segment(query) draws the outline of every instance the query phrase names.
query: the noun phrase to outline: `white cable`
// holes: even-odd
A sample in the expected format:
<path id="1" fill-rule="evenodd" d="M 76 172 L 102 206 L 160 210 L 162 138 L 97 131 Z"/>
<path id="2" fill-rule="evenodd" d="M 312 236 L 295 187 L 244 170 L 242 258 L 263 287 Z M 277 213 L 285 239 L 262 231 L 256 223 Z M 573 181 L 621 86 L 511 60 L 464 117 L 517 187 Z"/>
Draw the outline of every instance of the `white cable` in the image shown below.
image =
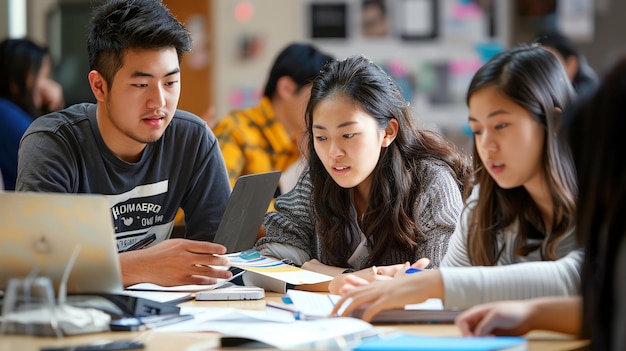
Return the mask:
<path id="1" fill-rule="evenodd" d="M 65 304 L 67 295 L 67 283 L 69 276 L 78 256 L 81 246 L 80 244 L 76 245 L 72 254 L 70 258 L 65 267 L 62 278 L 60 282 L 58 296 L 58 305 L 61 306 Z"/>

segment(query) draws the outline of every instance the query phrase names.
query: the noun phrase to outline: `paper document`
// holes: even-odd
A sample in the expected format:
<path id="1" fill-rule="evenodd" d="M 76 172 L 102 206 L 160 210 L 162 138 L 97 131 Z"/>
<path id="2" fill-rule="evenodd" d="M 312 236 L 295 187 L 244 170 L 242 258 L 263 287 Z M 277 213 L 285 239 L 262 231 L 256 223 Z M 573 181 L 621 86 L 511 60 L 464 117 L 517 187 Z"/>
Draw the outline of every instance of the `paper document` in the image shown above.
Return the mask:
<path id="1" fill-rule="evenodd" d="M 192 321 L 179 323 L 174 325 L 153 329 L 157 332 L 182 332 L 187 331 L 204 332 L 208 331 L 222 333 L 222 346 L 239 346 L 238 350 L 245 347 L 244 341 L 262 343 L 274 348 L 291 350 L 300 349 L 319 349 L 323 350 L 338 349 L 348 344 L 356 344 L 355 340 L 359 340 L 365 337 L 379 334 L 378 330 L 374 329 L 372 325 L 361 320 L 353 318 L 334 318 L 311 321 L 298 321 L 282 322 L 264 321 L 262 317 L 255 320 L 251 315 L 245 316 L 241 314 L 239 319 L 223 320 L 225 316 L 233 317 L 237 314 L 242 313 L 257 312 L 256 318 L 262 316 L 261 311 L 248 311 L 238 310 L 228 314 L 219 315 L 217 311 L 205 311 L 203 315 L 216 317 L 218 320 L 205 318 L 197 314 Z M 205 348 L 200 344 L 194 345 L 194 350 L 215 349 L 214 340 Z M 280 311 L 267 310 L 273 314 Z M 181 313 L 190 312 L 182 308 Z M 285 316 L 292 316 L 288 312 Z"/>
<path id="2" fill-rule="evenodd" d="M 221 325 L 228 322 L 239 323 L 255 323 L 270 322 L 281 327 L 284 324 L 294 323 L 295 319 L 292 314 L 280 311 L 270 310 L 247 310 L 232 308 L 213 308 L 191 307 L 181 307 L 180 314 L 189 314 L 195 317 L 191 320 L 154 329 L 155 331 L 164 332 L 206 332 L 210 331 L 217 332 L 221 332 Z"/>
<path id="3" fill-rule="evenodd" d="M 248 258 L 240 252 L 224 255 L 230 260 L 229 265 L 246 270 L 243 279 L 245 285 L 251 285 L 263 288 L 267 291 L 272 291 L 281 293 L 285 293 L 290 285 L 290 287 L 301 285 L 315 284 L 332 280 L 334 277 L 319 273 L 302 269 L 288 264 L 282 261 L 269 257 L 261 256 L 257 253 L 253 258 Z"/>
<path id="4" fill-rule="evenodd" d="M 220 331 L 223 335 L 221 344 L 223 347 L 234 344 L 243 338 L 254 340 L 278 349 L 295 350 L 311 349 L 322 350 L 334 350 L 343 349 L 349 345 L 356 345 L 361 339 L 379 334 L 370 324 L 356 318 L 332 318 L 309 321 L 299 321 L 289 324 L 277 325 L 273 323 L 260 323 L 243 327 L 234 323 L 228 323 L 222 326 Z"/>
<path id="5" fill-rule="evenodd" d="M 168 292 L 194 292 L 206 290 L 211 290 L 219 287 L 229 282 L 227 279 L 218 279 L 218 283 L 210 285 L 190 285 L 168 286 L 161 286 L 156 284 L 150 283 L 141 283 L 133 285 L 128 287 L 127 290 L 151 291 Z"/>
<path id="6" fill-rule="evenodd" d="M 409 322 L 416 323 L 423 322 L 448 322 L 452 323 L 460 311 L 454 310 L 444 310 L 442 301 L 439 299 L 428 299 L 424 303 L 407 305 L 402 309 L 389 310 L 383 311 L 376 315 L 371 323 L 386 323 Z M 294 290 L 288 290 L 287 293 L 293 303 L 293 307 L 306 315 L 315 316 L 329 316 L 340 296 L 336 295 Z M 353 313 L 353 317 L 359 317 L 363 314 L 363 309 L 359 309 Z M 348 303 L 343 306 L 347 307 Z"/>

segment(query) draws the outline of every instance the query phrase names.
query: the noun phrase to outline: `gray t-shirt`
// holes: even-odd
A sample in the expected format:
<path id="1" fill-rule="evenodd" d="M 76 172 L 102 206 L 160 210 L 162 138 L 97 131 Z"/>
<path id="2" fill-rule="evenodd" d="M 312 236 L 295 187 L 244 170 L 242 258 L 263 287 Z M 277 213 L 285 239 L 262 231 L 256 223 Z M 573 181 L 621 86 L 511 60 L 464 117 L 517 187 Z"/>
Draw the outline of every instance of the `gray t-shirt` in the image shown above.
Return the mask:
<path id="1" fill-rule="evenodd" d="M 231 191 L 224 162 L 215 136 L 201 119 L 188 112 L 177 110 L 171 122 L 160 139 L 147 145 L 138 161 L 134 163 L 125 162 L 114 155 L 104 142 L 97 125 L 95 104 L 83 103 L 40 117 L 33 122 L 22 138 L 19 151 L 18 175 L 16 189 L 22 191 L 29 191 L 104 194 L 109 200 L 119 251 L 151 233 L 157 234 L 157 243 L 170 237 L 178 207 L 185 211 L 186 237 L 190 239 L 211 241 L 215 235 Z"/>

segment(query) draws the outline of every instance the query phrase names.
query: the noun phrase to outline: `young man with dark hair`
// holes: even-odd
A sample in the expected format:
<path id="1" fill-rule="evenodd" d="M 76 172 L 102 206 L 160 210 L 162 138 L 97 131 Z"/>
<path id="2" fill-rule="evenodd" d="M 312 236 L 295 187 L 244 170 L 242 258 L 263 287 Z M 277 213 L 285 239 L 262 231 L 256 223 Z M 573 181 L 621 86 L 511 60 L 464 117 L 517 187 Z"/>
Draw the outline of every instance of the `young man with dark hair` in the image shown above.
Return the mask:
<path id="1" fill-rule="evenodd" d="M 277 56 L 270 71 L 265 87 L 263 97 L 257 106 L 233 112 L 221 119 L 213 129 L 218 139 L 227 167 L 232 187 L 239 176 L 278 170 L 283 172 L 279 186 L 282 193 L 290 190 L 296 182 L 298 171 L 287 172 L 300 158 L 298 139 L 305 129 L 304 110 L 310 94 L 310 84 L 327 62 L 333 60 L 331 56 L 322 52 L 313 46 L 305 43 L 292 43 L 285 47 Z"/>
<path id="2" fill-rule="evenodd" d="M 120 253 L 124 286 L 146 281 L 162 285 L 213 284 L 216 278 L 228 278 L 232 273 L 210 266 L 227 264 L 227 259 L 213 255 L 222 254 L 227 250 L 221 245 L 211 243 L 226 206 L 230 191 L 225 165 L 216 139 L 205 123 L 195 115 L 177 109 L 180 92 L 180 60 L 183 53 L 191 49 L 190 34 L 159 0 L 113 0 L 94 9 L 88 41 L 90 71 L 88 75 L 90 86 L 97 100 L 96 104 L 84 103 L 38 118 L 24 134 L 19 152 L 17 190 L 104 194 L 109 198 L 119 251 L 125 251 L 139 241 L 155 234 L 157 239 L 146 249 Z M 180 206 L 186 213 L 186 239 L 169 239 L 173 227 L 175 215 Z"/>

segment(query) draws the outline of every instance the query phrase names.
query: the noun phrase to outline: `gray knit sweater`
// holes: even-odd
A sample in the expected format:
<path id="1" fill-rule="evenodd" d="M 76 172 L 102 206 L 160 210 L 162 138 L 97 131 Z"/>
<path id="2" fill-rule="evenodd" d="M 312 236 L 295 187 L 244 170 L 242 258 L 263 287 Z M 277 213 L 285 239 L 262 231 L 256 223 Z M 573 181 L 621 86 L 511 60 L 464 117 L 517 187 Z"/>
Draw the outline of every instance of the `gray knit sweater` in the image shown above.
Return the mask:
<path id="1" fill-rule="evenodd" d="M 451 169 L 440 161 L 432 159 L 424 159 L 418 165 L 423 192 L 418 196 L 413 208 L 413 217 L 426 240 L 419 239 L 417 249 L 413 252 L 390 251 L 382 264 L 387 265 L 414 261 L 424 257 L 430 258 L 432 266 L 438 266 L 447 250 L 449 239 L 454 230 L 463 206 L 461 194 Z M 264 224 L 266 235 L 257 242 L 256 247 L 262 254 L 280 259 L 287 258 L 300 265 L 312 258 L 328 265 L 327 257 L 321 246 L 321 242 L 315 230 L 314 213 L 311 202 L 312 183 L 306 169 L 293 190 L 277 198 L 275 205 L 276 212 L 268 212 L 265 216 Z M 355 269 L 360 269 L 365 267 L 351 267 Z"/>

